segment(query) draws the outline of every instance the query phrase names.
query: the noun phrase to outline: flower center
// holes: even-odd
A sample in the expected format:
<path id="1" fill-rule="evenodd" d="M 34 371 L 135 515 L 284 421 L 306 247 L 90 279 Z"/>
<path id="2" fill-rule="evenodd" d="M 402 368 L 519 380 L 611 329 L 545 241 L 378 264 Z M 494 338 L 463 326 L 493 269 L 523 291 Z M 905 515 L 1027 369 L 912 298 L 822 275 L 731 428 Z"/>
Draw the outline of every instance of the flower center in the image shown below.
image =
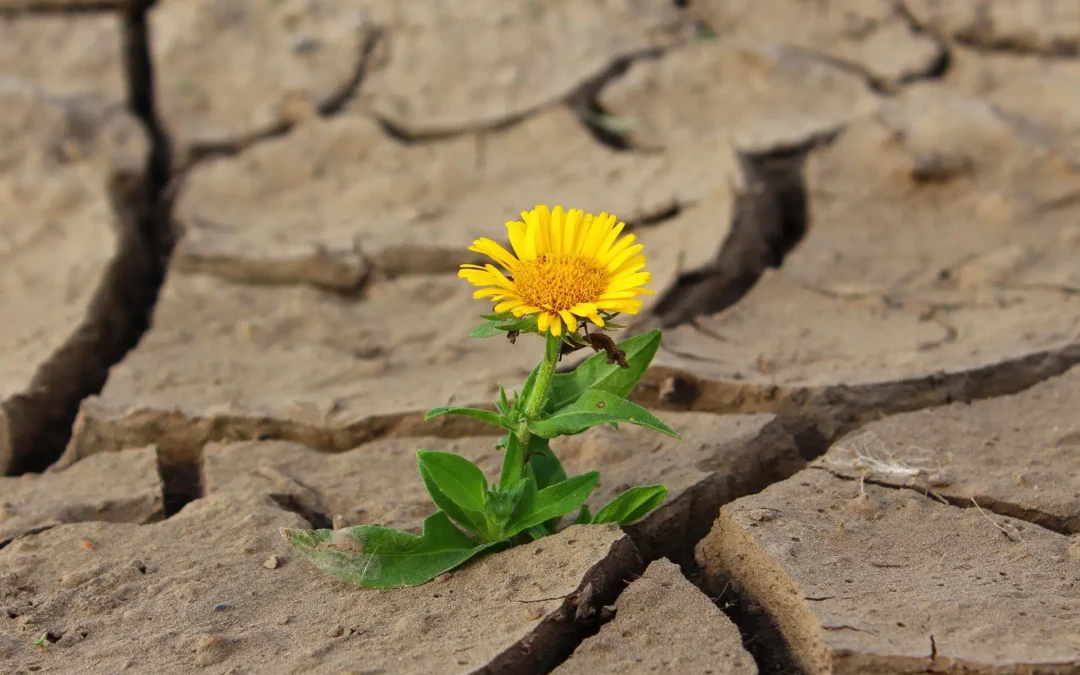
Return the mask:
<path id="1" fill-rule="evenodd" d="M 595 302 L 607 287 L 608 277 L 606 270 L 590 260 L 572 254 L 557 253 L 537 256 L 536 260 L 525 262 L 515 270 L 514 281 L 521 298 L 531 305 L 551 311 L 568 310 L 582 302 Z"/>

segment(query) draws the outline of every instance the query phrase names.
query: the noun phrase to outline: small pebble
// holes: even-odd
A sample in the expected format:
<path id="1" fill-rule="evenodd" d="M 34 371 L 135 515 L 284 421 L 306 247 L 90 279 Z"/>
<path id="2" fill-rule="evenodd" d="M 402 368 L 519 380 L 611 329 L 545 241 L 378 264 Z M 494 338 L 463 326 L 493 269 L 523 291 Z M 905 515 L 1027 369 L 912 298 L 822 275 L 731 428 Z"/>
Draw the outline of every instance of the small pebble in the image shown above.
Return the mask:
<path id="1" fill-rule="evenodd" d="M 335 627 L 327 632 L 327 636 L 331 638 L 336 638 L 342 636 L 344 632 L 344 628 L 340 625 Z"/>
<path id="2" fill-rule="evenodd" d="M 276 555 L 272 555 L 263 562 L 263 566 L 268 569 L 276 569 L 279 564 L 279 560 Z"/>
<path id="3" fill-rule="evenodd" d="M 214 605 L 213 610 L 214 611 L 223 611 L 229 608 L 229 605 L 226 603 L 221 603 Z"/>
<path id="4" fill-rule="evenodd" d="M 92 551 L 96 548 L 92 541 L 86 540 L 82 540 L 80 543 L 81 548 L 88 551 Z"/>

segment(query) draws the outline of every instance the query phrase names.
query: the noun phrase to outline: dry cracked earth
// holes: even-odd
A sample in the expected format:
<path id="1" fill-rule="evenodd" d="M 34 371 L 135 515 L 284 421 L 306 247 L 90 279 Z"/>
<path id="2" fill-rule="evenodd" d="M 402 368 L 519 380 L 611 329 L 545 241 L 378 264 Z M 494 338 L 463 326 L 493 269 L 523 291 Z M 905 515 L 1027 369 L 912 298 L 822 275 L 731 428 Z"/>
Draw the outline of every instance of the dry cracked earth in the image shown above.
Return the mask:
<path id="1" fill-rule="evenodd" d="M 1074 0 L 460 0 L 0 0 L 0 515 L 0 673 L 365 673 L 1080 673 L 1080 13 Z M 672 489 L 664 506 L 631 527 L 573 526 L 550 538 L 478 560 L 419 589 L 365 592 L 318 573 L 283 543 L 277 529 L 382 524 L 415 531 L 430 508 L 412 464 L 416 447 L 457 451 L 494 472 L 493 437 L 462 421 L 422 422 L 427 407 L 490 402 L 498 384 L 519 385 L 538 355 L 528 344 L 465 339 L 481 307 L 454 274 L 469 242 L 539 201 L 617 212 L 646 244 L 658 294 L 627 331 L 665 328 L 663 347 L 634 398 L 659 410 L 686 440 L 602 427 L 557 443 L 570 473 L 600 468 L 599 504 L 631 484 L 663 482 Z"/>

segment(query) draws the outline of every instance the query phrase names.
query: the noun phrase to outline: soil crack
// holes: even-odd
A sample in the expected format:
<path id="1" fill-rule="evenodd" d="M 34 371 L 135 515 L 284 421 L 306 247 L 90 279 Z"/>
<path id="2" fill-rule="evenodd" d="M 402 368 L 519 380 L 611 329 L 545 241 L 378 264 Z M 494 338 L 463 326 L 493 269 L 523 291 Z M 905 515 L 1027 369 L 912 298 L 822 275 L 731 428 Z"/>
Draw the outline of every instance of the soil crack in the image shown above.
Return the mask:
<path id="1" fill-rule="evenodd" d="M 913 491 L 946 505 L 964 509 L 972 508 L 997 515 L 1023 521 L 1059 534 L 1068 536 L 1080 533 L 1080 518 L 1063 518 L 1040 510 L 1001 500 L 985 495 L 976 495 L 969 497 L 961 497 L 937 493 L 929 487 L 916 484 L 903 485 L 878 479 L 855 477 L 834 471 L 825 466 L 812 466 L 811 469 L 824 471 L 837 478 L 848 481 L 861 481 L 868 484 L 890 489 Z M 989 519 L 1009 540 L 1014 540 L 1015 534 L 995 521 Z"/>
<path id="2" fill-rule="evenodd" d="M 730 234 L 712 264 L 703 269 L 681 275 L 672 287 L 662 295 L 653 311 L 653 317 L 664 329 L 691 322 L 696 316 L 717 313 L 737 303 L 751 290 L 766 269 L 779 267 L 788 253 L 803 239 L 810 224 L 804 167 L 807 154 L 817 140 L 799 147 L 779 149 L 764 155 L 739 154 L 739 159 L 747 186 L 736 194 Z M 645 331 L 647 322 L 643 322 L 634 332 Z"/>
<path id="3" fill-rule="evenodd" d="M 149 46 L 147 14 L 154 0 L 142 0 L 131 3 L 122 14 L 123 64 L 128 110 L 142 123 L 150 141 L 150 151 L 142 173 L 117 171 L 108 178 L 107 191 L 118 231 L 117 250 L 95 292 L 84 322 L 36 372 L 28 392 L 4 405 L 12 447 L 12 474 L 43 470 L 59 458 L 71 436 L 73 424 L 82 400 L 101 391 L 111 366 L 121 360 L 147 330 L 174 241 L 171 213 L 173 191 L 169 189 L 171 178 L 172 146 L 158 119 L 154 98 L 154 75 Z"/>
<path id="4" fill-rule="evenodd" d="M 385 35 L 383 26 L 365 23 L 359 27 L 361 39 L 353 75 L 334 93 L 315 107 L 319 117 L 326 118 L 339 114 L 356 95 L 366 78 L 377 55 L 377 51 Z M 280 137 L 290 132 L 296 125 L 296 121 L 283 119 L 268 128 L 260 129 L 240 138 L 215 143 L 207 142 L 195 144 L 187 148 L 181 173 L 187 173 L 197 164 L 208 159 L 235 156 L 261 142 Z M 383 127 L 391 136 L 396 138 L 395 134 L 382 123 Z"/>

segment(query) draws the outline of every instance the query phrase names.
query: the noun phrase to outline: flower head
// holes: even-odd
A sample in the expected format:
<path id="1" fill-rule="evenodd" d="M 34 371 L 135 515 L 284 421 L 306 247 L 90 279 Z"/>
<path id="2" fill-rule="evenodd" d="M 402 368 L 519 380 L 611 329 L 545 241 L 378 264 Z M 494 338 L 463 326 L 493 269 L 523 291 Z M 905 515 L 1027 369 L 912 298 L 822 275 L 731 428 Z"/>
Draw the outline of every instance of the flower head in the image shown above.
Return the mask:
<path id="1" fill-rule="evenodd" d="M 466 264 L 461 266 L 458 276 L 481 288 L 474 293 L 474 298 L 489 298 L 495 305 L 495 313 L 510 312 L 517 317 L 535 314 L 539 331 L 557 336 L 576 331 L 582 318 L 604 327 L 603 314 L 636 314 L 643 303 L 636 296 L 654 293 L 643 286 L 651 281 L 651 275 L 644 271 L 646 260 L 634 234 L 618 237 L 626 225 L 605 212 L 595 216 L 577 209 L 566 211 L 559 205 L 550 211 L 546 205 L 539 205 L 531 211 L 522 213 L 523 221 L 506 222 L 513 254 L 490 238 L 477 239 L 468 249 L 486 255 L 502 266 Z"/>

